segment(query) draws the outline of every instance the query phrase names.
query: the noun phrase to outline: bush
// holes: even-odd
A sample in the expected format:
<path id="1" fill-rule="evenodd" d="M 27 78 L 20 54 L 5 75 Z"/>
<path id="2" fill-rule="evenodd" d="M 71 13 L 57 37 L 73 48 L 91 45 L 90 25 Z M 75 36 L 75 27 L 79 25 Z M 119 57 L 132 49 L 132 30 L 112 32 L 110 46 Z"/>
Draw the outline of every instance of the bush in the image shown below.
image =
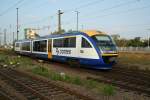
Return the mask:
<path id="1" fill-rule="evenodd" d="M 111 85 L 108 85 L 104 86 L 102 93 L 103 92 L 104 93 L 104 95 L 111 96 L 115 94 L 115 87 Z"/>
<path id="2" fill-rule="evenodd" d="M 57 81 L 59 81 L 63 80 L 60 74 L 58 74 L 53 72 L 49 75 L 50 79 Z"/>
<path id="3" fill-rule="evenodd" d="M 74 77 L 72 81 L 73 84 L 80 85 L 82 84 L 81 78 L 79 77 Z"/>
<path id="4" fill-rule="evenodd" d="M 49 72 L 48 69 L 47 69 L 43 67 L 38 66 L 38 67 L 32 69 L 32 71 L 33 73 L 41 75 L 46 77 L 49 76 Z"/>
<path id="5" fill-rule="evenodd" d="M 85 86 L 90 89 L 96 88 L 96 87 L 98 84 L 98 82 L 91 80 L 87 80 Z"/>

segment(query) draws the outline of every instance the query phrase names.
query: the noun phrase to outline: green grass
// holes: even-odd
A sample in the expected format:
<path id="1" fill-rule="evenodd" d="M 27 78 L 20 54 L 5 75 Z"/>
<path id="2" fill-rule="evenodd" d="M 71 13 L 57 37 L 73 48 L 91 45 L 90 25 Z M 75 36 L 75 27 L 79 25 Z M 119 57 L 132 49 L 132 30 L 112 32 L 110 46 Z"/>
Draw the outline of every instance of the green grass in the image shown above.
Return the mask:
<path id="1" fill-rule="evenodd" d="M 10 52 L 11 51 L 8 52 L 0 51 L 0 64 L 2 65 L 6 65 L 11 67 L 12 65 L 17 67 L 18 66 L 24 67 L 28 66 L 32 66 L 33 64 L 31 59 L 26 57 L 18 56 L 14 54 L 13 56 Z"/>
<path id="2" fill-rule="evenodd" d="M 78 76 L 72 78 L 72 83 L 78 85 L 82 85 L 83 83 L 83 82 L 80 77 L 76 77 Z"/>
<path id="3" fill-rule="evenodd" d="M 95 81 L 91 80 L 87 80 L 85 86 L 86 88 L 91 89 L 96 88 L 96 87 L 98 83 Z"/>
<path id="4" fill-rule="evenodd" d="M 46 68 L 39 66 L 34 68 L 31 70 L 32 73 L 40 75 L 48 78 L 55 81 L 60 81 L 68 83 L 77 85 L 82 86 L 89 89 L 95 90 L 102 94 L 109 96 L 110 96 L 114 95 L 116 91 L 115 87 L 111 86 L 113 85 L 107 85 L 102 83 L 96 82 L 98 81 L 91 80 L 81 79 L 80 77 L 76 76 L 71 76 L 67 75 L 64 73 L 57 73 L 51 70 L 49 70 Z"/>
<path id="5" fill-rule="evenodd" d="M 40 67 L 35 67 L 32 71 L 33 73 L 41 75 L 47 77 L 49 76 L 49 71 L 45 68 L 38 66 Z"/>
<path id="6" fill-rule="evenodd" d="M 103 94 L 107 96 L 114 95 L 116 93 L 115 88 L 114 86 L 110 85 L 106 85 L 105 87 L 104 85 L 103 91 L 102 89 Z"/>
<path id="7" fill-rule="evenodd" d="M 61 81 L 74 84 L 78 85 L 82 84 L 80 77 L 73 77 L 73 78 L 65 74 L 57 73 L 53 71 L 49 70 L 46 68 L 39 66 L 34 68 L 33 67 L 32 71 L 35 75 L 36 74 L 44 76 L 56 81 Z"/>

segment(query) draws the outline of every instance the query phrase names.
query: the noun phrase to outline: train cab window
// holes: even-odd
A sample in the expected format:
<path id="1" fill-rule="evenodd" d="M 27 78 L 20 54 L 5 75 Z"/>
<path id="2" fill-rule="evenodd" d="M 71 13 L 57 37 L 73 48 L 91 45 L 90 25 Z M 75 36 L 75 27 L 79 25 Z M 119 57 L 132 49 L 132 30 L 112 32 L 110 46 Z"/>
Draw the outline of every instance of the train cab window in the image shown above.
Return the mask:
<path id="1" fill-rule="evenodd" d="M 34 41 L 33 44 L 33 51 L 42 52 L 46 52 L 47 50 L 47 40 L 43 40 L 39 41 Z"/>
<path id="2" fill-rule="evenodd" d="M 82 36 L 82 41 L 81 39 L 82 43 L 81 41 L 81 47 L 84 48 L 92 48 L 92 47 L 88 41 L 84 38 Z"/>

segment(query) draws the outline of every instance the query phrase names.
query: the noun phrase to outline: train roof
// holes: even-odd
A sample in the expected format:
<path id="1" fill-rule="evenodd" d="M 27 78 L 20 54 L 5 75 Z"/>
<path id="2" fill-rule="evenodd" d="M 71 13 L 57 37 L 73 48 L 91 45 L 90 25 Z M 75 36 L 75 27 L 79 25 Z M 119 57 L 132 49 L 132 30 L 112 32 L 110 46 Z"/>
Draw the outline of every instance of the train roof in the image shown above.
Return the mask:
<path id="1" fill-rule="evenodd" d="M 39 38 L 49 38 L 62 37 L 66 36 L 79 35 L 84 33 L 80 32 L 74 31 L 72 32 L 66 32 L 62 34 L 55 34 L 47 35 Z"/>
<path id="2" fill-rule="evenodd" d="M 61 37 L 67 36 L 78 35 L 82 35 L 80 34 L 90 36 L 101 34 L 106 34 L 104 32 L 93 30 L 84 30 L 86 31 L 83 30 L 81 31 L 79 31 L 67 32 L 63 34 L 57 34 L 47 35 L 39 38 L 41 39 L 45 38 L 44 39 L 50 38 Z"/>
<path id="3" fill-rule="evenodd" d="M 34 39 L 32 40 L 39 40 L 51 38 L 63 37 L 68 36 L 79 35 L 83 34 L 81 35 L 91 36 L 101 34 L 107 34 L 105 33 L 100 31 L 92 30 L 81 30 L 83 31 L 79 31 L 67 32 L 63 34 L 52 34 L 44 36 Z M 23 39 L 25 40 L 19 40 L 15 42 L 27 41 L 31 41 L 31 39 Z"/>
<path id="4" fill-rule="evenodd" d="M 32 40 L 30 39 L 25 39 L 21 40 L 17 40 L 14 42 L 20 42 L 24 41 L 27 42 Z"/>
<path id="5" fill-rule="evenodd" d="M 89 36 L 91 36 L 101 34 L 107 34 L 105 33 L 100 31 L 94 30 L 81 30 L 81 32 L 83 32 L 87 34 Z"/>

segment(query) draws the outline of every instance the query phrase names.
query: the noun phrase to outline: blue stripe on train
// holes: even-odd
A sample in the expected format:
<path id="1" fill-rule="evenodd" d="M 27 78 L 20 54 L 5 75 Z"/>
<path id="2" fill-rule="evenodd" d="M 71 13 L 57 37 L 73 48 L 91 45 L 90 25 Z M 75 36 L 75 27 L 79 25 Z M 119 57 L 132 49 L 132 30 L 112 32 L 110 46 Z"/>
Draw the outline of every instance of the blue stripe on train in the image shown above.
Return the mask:
<path id="1" fill-rule="evenodd" d="M 33 53 L 34 56 L 41 59 L 48 59 L 48 54 L 41 54 Z"/>
<path id="2" fill-rule="evenodd" d="M 34 57 L 44 59 L 48 59 L 48 54 L 43 54 L 37 53 L 25 52 L 24 53 L 23 51 L 19 53 L 23 55 L 29 56 L 33 55 Z"/>
<path id="3" fill-rule="evenodd" d="M 67 62 L 68 57 L 70 59 L 78 59 L 81 65 L 87 65 L 85 67 L 89 68 L 100 69 L 112 69 L 112 64 L 107 64 L 103 63 L 103 60 L 101 59 L 95 59 L 81 58 L 69 57 L 63 56 L 59 56 L 53 55 L 52 59 L 56 61 L 65 62 Z"/>
<path id="4" fill-rule="evenodd" d="M 67 62 L 68 57 L 70 59 L 79 59 L 80 64 L 83 65 L 87 65 L 84 67 L 95 69 L 112 69 L 112 64 L 107 64 L 103 63 L 103 60 L 101 59 L 95 59 L 81 58 L 72 57 L 60 56 L 53 55 L 52 58 L 52 60 L 57 61 L 63 62 Z M 43 59 L 48 59 L 48 55 L 46 54 L 38 54 L 34 53 L 30 54 L 32 53 L 22 52 L 22 54 L 27 55 L 33 55 L 38 58 Z"/>

